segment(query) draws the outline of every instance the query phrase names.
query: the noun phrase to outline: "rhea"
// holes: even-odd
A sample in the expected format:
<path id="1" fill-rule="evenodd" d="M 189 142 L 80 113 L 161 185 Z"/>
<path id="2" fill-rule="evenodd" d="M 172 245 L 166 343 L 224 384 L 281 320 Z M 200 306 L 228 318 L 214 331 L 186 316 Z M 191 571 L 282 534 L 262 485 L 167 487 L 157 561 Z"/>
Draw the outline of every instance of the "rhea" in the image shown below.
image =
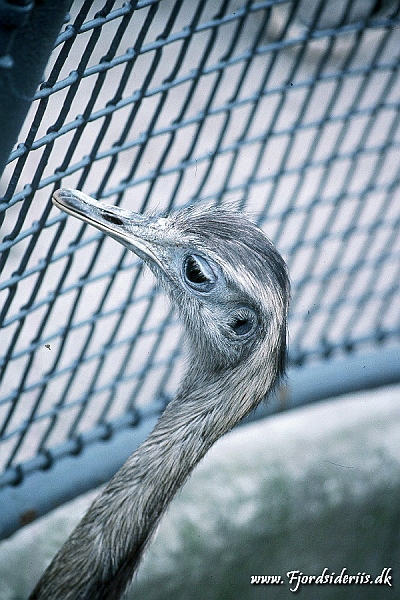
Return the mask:
<path id="1" fill-rule="evenodd" d="M 262 230 L 239 213 L 221 208 L 188 208 L 165 216 L 142 215 L 102 203 L 77 190 L 62 189 L 54 193 L 53 202 L 58 208 L 96 227 L 132 251 L 147 263 L 175 306 L 186 330 L 189 356 L 187 372 L 174 398 L 167 406 L 151 434 L 123 465 L 95 501 L 47 569 L 31 595 L 31 600 L 107 600 L 120 598 L 132 580 L 144 550 L 170 501 L 211 446 L 254 408 L 270 393 L 284 373 L 286 357 L 286 326 L 289 295 L 289 279 L 284 261 Z"/>

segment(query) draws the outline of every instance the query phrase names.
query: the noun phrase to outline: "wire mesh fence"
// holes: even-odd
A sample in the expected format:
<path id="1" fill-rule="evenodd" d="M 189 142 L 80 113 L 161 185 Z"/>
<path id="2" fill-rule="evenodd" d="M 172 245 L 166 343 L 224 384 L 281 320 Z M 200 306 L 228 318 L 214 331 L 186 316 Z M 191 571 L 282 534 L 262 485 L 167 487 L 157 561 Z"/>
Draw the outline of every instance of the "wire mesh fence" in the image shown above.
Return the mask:
<path id="1" fill-rule="evenodd" d="M 123 430 L 154 418 L 174 393 L 183 370 L 184 346 L 179 322 L 152 279 L 135 257 L 111 240 L 57 211 L 50 202 L 52 192 L 61 186 L 81 189 L 94 197 L 138 211 L 171 211 L 192 203 L 230 204 L 249 213 L 270 237 L 288 262 L 293 288 L 290 322 L 290 364 L 300 366 L 399 342 L 400 93 L 400 22 L 398 2 L 241 1 L 233 0 L 99 2 L 74 2 L 2 180 L 0 280 L 1 357 L 0 362 L 0 487 L 17 486 L 37 470 L 49 468 L 66 456 L 77 455 L 96 441 L 110 439 Z"/>

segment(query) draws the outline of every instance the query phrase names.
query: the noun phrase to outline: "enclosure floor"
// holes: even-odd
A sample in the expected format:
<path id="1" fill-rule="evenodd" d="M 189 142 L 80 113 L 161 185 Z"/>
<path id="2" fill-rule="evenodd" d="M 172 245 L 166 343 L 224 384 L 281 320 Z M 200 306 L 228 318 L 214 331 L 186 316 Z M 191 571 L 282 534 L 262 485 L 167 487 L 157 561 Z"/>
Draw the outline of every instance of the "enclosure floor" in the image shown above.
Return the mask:
<path id="1" fill-rule="evenodd" d="M 291 598 L 288 585 L 270 587 L 250 585 L 251 575 L 286 575 L 286 571 L 298 569 L 308 574 L 319 574 L 326 567 L 332 571 L 346 568 L 348 573 L 367 572 L 378 575 L 385 566 L 396 570 L 392 557 L 399 554 L 398 523 L 399 519 L 400 457 L 400 385 L 346 396 L 288 412 L 237 429 L 220 440 L 211 450 L 171 505 L 144 560 L 131 597 L 151 599 L 172 598 L 241 598 L 273 598 Z M 93 492 L 72 502 L 19 532 L 0 545 L 0 600 L 24 600 L 43 569 L 83 514 L 97 492 Z M 307 599 L 315 598 L 387 598 L 390 590 L 383 586 L 336 586 L 306 586 Z"/>

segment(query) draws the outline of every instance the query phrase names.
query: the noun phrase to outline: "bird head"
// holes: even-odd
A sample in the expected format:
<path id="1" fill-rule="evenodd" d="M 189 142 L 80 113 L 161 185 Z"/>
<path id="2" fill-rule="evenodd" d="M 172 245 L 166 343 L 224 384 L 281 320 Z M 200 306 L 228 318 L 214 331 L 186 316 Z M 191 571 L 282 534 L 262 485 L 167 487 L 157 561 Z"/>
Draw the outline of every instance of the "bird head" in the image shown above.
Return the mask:
<path id="1" fill-rule="evenodd" d="M 54 193 L 53 202 L 58 208 L 94 226 L 125 246 L 145 261 L 165 289 L 183 322 L 190 342 L 191 358 L 204 371 L 218 371 L 235 367 L 257 354 L 260 360 L 273 361 L 277 377 L 283 374 L 286 355 L 286 322 L 289 293 L 289 282 L 285 262 L 262 231 L 240 213 L 220 208 L 195 207 L 178 211 L 167 216 L 143 215 L 100 202 L 77 190 L 61 189 Z"/>

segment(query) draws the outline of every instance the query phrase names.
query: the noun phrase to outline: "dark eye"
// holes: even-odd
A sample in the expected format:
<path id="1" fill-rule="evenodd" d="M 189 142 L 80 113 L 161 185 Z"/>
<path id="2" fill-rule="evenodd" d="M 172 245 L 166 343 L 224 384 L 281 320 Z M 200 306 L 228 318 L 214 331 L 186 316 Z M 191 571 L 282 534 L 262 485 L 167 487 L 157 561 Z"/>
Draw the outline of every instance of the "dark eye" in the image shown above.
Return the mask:
<path id="1" fill-rule="evenodd" d="M 102 215 L 104 219 L 105 220 L 113 224 L 118 225 L 122 225 L 123 223 L 123 221 L 118 217 L 113 214 L 103 211 Z"/>
<path id="2" fill-rule="evenodd" d="M 207 292 L 213 287 L 216 281 L 216 275 L 208 262 L 205 258 L 198 255 L 190 255 L 186 257 L 184 264 L 184 276 L 187 284 L 192 288 L 198 291 Z"/>
<path id="3" fill-rule="evenodd" d="M 197 260 L 193 256 L 189 256 L 186 262 L 185 272 L 187 280 L 193 283 L 198 284 L 203 283 L 208 281 L 208 279 L 203 271 L 202 272 L 201 266 Z"/>
<path id="4" fill-rule="evenodd" d="M 230 322 L 229 321 L 229 326 L 234 332 L 237 336 L 242 336 L 247 334 L 254 328 L 256 321 L 256 317 L 253 311 L 247 308 L 243 308 L 233 315 Z"/>

